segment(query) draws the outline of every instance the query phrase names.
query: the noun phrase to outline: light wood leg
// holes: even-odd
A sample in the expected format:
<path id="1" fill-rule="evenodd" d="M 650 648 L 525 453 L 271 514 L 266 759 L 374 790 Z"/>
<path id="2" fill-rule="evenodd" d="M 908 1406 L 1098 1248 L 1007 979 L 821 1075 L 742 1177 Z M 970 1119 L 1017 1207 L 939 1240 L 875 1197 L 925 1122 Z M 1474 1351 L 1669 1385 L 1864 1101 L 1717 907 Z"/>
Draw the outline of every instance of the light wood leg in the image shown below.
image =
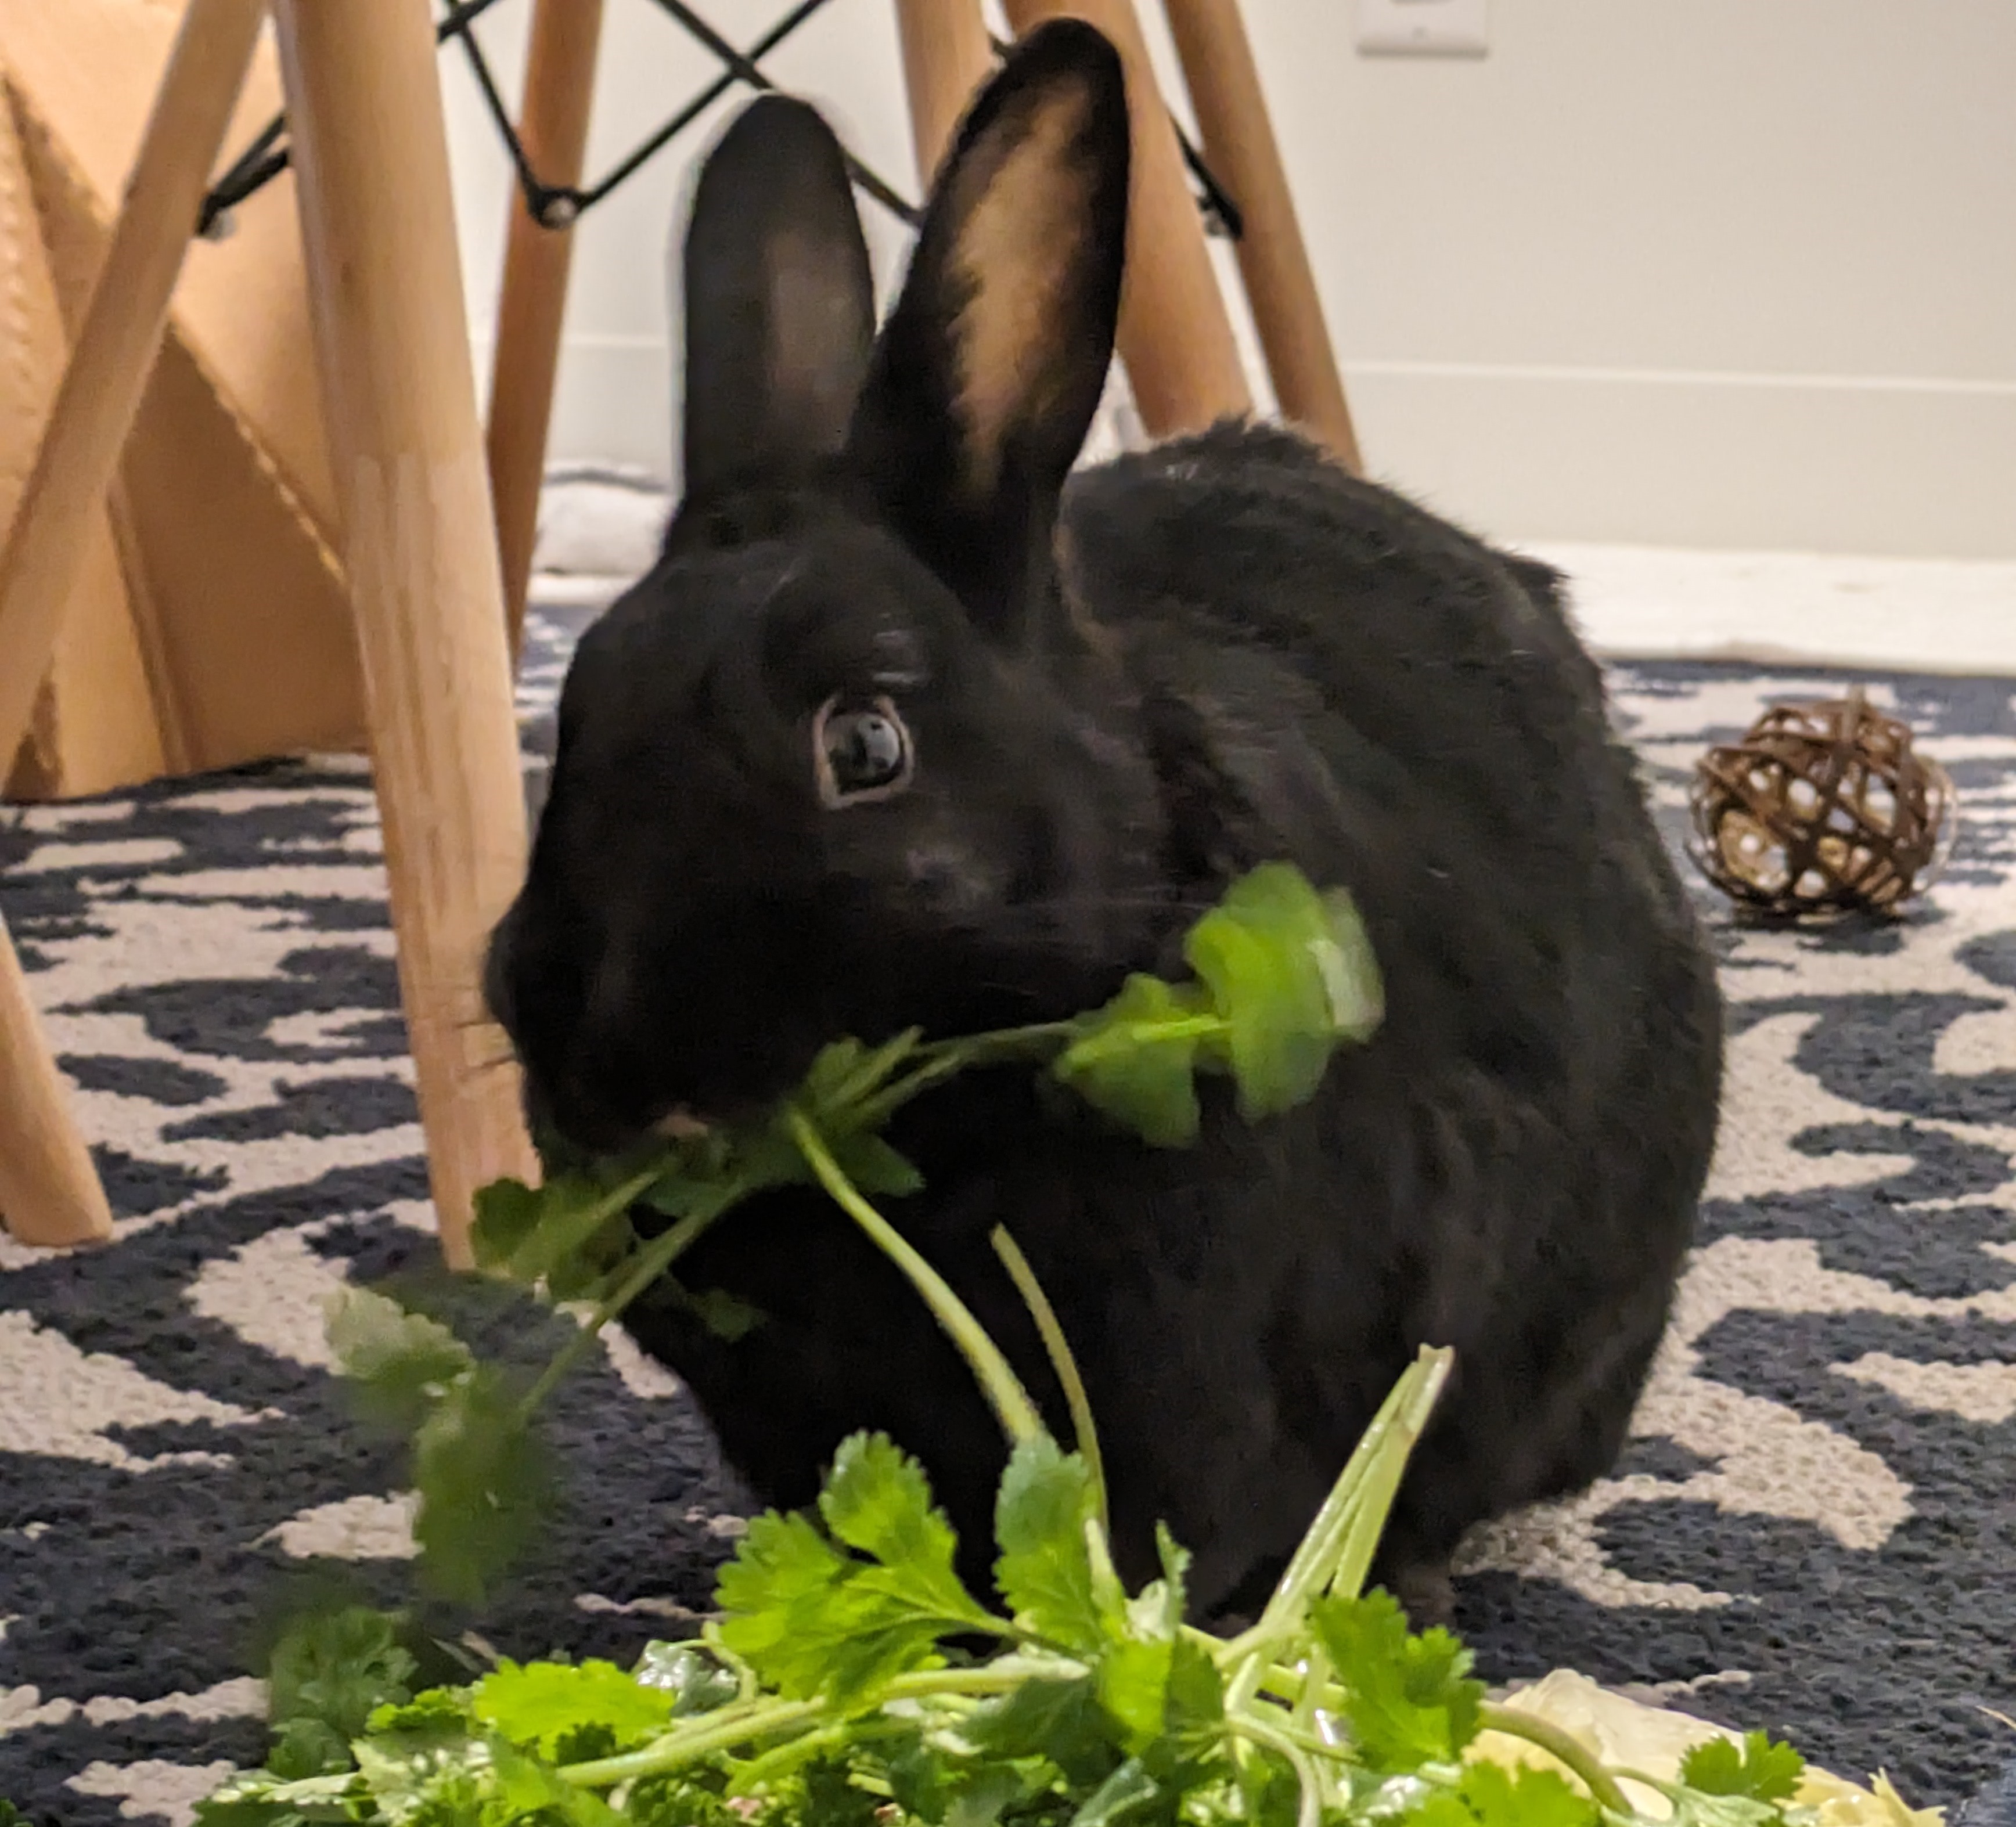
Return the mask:
<path id="1" fill-rule="evenodd" d="M 1220 417 L 1244 415 L 1253 409 L 1251 393 L 1195 202 L 1188 189 L 1175 132 L 1162 105 L 1139 21 L 1131 0 L 1005 0 L 1005 10 L 1017 34 L 1025 34 L 1046 20 L 1062 15 L 1082 18 L 1107 35 L 1124 59 L 1131 95 L 1133 142 L 1127 268 L 1118 330 L 1119 351 L 1143 426 L 1155 437 L 1201 430 Z"/>
<path id="2" fill-rule="evenodd" d="M 207 184 L 247 71 L 265 9 L 264 0 L 190 0 L 146 128 L 123 207 L 0 558 L 0 775 L 19 750 L 56 648 L 61 620 L 86 557 L 92 517 L 101 510 L 160 349 L 171 298 Z"/>
<path id="3" fill-rule="evenodd" d="M 1345 467 L 1359 473 L 1362 462 L 1351 415 L 1237 0 L 1165 0 L 1165 8 L 1201 131 L 1202 157 L 1238 204 L 1244 232 L 1237 246 L 1245 290 L 1283 415 L 1319 438 Z"/>
<path id="4" fill-rule="evenodd" d="M 511 648 L 514 660 L 520 649 L 561 342 L 573 241 L 572 224 L 536 222 L 515 182 L 497 322 L 487 441 Z M 548 185 L 573 187 L 581 182 L 589 126 L 603 0 L 538 0 L 531 23 L 520 137 L 532 171 Z"/>
<path id="5" fill-rule="evenodd" d="M 0 556 L 0 774 L 20 747 L 55 650 L 63 616 L 87 556 L 92 519 L 102 508 L 160 347 L 171 300 L 206 186 L 247 70 L 265 12 L 264 0 L 191 0 L 145 130 L 123 208 Z M 70 1100 L 38 1020 L 17 956 L 0 925 L 0 1221 L 28 1243 L 62 1246 L 105 1238 L 113 1228 L 106 1195 L 70 1110 Z"/>
<path id="6" fill-rule="evenodd" d="M 315 319 L 317 357 L 343 517 L 405 1004 L 439 1227 L 449 1263 L 466 1267 L 473 1194 L 495 1177 L 536 1175 L 503 1036 L 483 1018 L 480 967 L 489 930 L 519 885 L 526 859 L 526 819 L 498 548 L 477 412 L 429 0 L 279 0 L 275 8 Z"/>
<path id="7" fill-rule="evenodd" d="M 24 1244 L 64 1247 L 103 1239 L 112 1234 L 112 1218 L 103 1186 L 71 1114 L 68 1094 L 41 1029 L 22 969 L 4 923 L 0 921 L 0 1225 Z"/>
<path id="8" fill-rule="evenodd" d="M 896 0 L 896 9 L 920 191 L 927 191 L 960 118 L 994 61 L 980 0 Z"/>

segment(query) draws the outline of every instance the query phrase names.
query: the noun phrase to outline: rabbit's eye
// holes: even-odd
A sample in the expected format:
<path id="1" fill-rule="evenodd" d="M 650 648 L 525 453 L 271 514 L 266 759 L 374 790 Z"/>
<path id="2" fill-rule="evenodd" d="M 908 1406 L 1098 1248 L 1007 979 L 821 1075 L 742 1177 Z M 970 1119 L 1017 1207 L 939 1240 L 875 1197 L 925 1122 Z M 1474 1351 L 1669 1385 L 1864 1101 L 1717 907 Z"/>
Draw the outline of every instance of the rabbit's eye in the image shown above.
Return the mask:
<path id="1" fill-rule="evenodd" d="M 889 699 L 880 696 L 865 704 L 849 703 L 836 696 L 820 708 L 813 721 L 814 758 L 822 801 L 832 809 L 889 797 L 909 786 L 913 767 L 909 732 Z"/>

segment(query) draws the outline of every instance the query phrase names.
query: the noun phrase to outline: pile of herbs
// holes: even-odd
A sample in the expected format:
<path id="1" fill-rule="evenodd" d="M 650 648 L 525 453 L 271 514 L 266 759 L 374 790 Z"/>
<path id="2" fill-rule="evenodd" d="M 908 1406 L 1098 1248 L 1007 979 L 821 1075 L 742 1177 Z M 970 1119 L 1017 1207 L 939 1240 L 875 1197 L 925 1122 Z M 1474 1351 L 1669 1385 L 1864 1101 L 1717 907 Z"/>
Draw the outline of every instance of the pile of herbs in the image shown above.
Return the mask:
<path id="1" fill-rule="evenodd" d="M 766 1186 L 815 1181 L 898 1264 L 964 1354 L 1001 1422 L 1008 1451 L 995 1516 L 996 1595 L 976 1595 L 954 1573 L 956 1541 L 918 1464 L 886 1436 L 859 1433 L 841 1444 L 813 1512 L 755 1517 L 718 1578 L 715 1614 L 687 1642 L 652 1643 L 637 1663 L 492 1661 L 459 1684 L 422 1686 L 398 1617 L 356 1606 L 309 1613 L 280 1642 L 268 1678 L 273 1740 L 265 1768 L 236 1776 L 197 1809 L 201 1827 L 300 1827 L 335 1822 L 417 1827 L 1082 1827 L 1409 1822 L 1411 1827 L 1580 1827 L 1633 1814 L 1617 1778 L 1558 1728 L 1489 1703 L 1460 1643 L 1442 1630 L 1414 1634 L 1388 1595 L 1362 1589 L 1385 1517 L 1450 1366 L 1447 1350 L 1424 1349 L 1375 1418 L 1255 1624 L 1224 1640 L 1185 1623 L 1185 1551 L 1161 1531 L 1160 1577 L 1130 1594 L 1114 1571 L 1096 1426 L 1052 1311 L 1006 1231 L 994 1241 L 1035 1316 L 1072 1406 L 1073 1448 L 1049 1436 L 1013 1369 L 953 1292 L 872 1203 L 921 1184 L 881 1132 L 903 1103 L 971 1065 L 1025 1059 L 1154 1145 L 1180 1147 L 1198 1132 L 1198 1075 L 1229 1076 L 1242 1117 L 1259 1123 L 1312 1095 L 1337 1047 L 1369 1036 L 1383 1014 L 1378 975 L 1352 903 L 1272 864 L 1244 877 L 1187 935 L 1188 983 L 1135 975 L 1107 1007 L 1075 1020 L 944 1042 L 907 1033 L 874 1049 L 844 1041 L 823 1052 L 798 1092 L 747 1131 L 689 1134 L 633 1160 L 569 1164 L 536 1190 L 509 1181 L 485 1190 L 473 1232 L 479 1266 L 578 1311 L 580 1329 L 538 1378 L 523 1385 L 432 1318 L 369 1289 L 348 1289 L 330 1319 L 339 1363 L 373 1409 L 409 1433 L 422 1573 L 442 1596 L 477 1604 L 531 1542 L 551 1480 L 537 1426 L 541 1404 L 604 1325 L 731 1209 Z M 1798 1755 L 1756 1735 L 1697 1749 L 1665 1793 L 1684 1827 L 1799 1827 Z M 1575 1778 L 1465 1757 L 1488 1728 L 1550 1750 Z M 675 1221 L 648 1243 L 631 1225 L 639 1204 Z"/>

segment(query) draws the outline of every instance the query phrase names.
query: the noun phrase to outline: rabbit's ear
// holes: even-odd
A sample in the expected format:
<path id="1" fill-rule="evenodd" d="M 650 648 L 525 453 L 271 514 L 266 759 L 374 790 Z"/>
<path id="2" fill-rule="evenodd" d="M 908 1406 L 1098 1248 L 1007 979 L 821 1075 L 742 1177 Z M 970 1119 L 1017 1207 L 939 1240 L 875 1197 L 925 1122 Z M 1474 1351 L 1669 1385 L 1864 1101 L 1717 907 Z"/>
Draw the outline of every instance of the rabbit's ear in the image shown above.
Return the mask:
<path id="1" fill-rule="evenodd" d="M 973 106 L 939 174 L 901 294 L 879 340 L 850 441 L 850 455 L 893 525 L 992 632 L 1013 639 L 1022 633 L 1032 563 L 1044 559 L 1061 490 L 1096 410 L 1111 361 L 1124 263 L 1129 161 L 1128 107 L 1121 59 L 1104 36 L 1075 19 L 1048 23 L 1022 41 Z"/>
<path id="2" fill-rule="evenodd" d="M 830 128 L 808 104 L 768 93 L 744 108 L 707 156 L 697 185 L 682 254 L 685 333 L 683 488 L 701 498 L 740 484 L 786 481 L 841 448 L 865 373 L 875 327 L 872 270 L 841 148 Z"/>

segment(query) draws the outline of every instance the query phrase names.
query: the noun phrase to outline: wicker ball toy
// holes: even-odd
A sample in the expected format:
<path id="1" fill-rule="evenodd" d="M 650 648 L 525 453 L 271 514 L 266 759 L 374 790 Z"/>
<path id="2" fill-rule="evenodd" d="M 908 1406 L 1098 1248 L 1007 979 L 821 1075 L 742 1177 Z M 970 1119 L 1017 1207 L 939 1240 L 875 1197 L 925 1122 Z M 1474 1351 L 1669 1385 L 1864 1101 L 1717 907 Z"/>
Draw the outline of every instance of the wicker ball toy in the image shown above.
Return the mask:
<path id="1" fill-rule="evenodd" d="M 1957 823 L 1953 785 L 1939 764 L 1916 752 L 1910 727 L 1871 708 L 1859 687 L 1843 700 L 1773 705 L 1740 741 L 1713 748 L 1698 761 L 1690 800 L 1693 859 L 1708 879 L 1744 908 L 1775 919 L 1892 909 L 1928 885 L 1949 854 Z"/>

